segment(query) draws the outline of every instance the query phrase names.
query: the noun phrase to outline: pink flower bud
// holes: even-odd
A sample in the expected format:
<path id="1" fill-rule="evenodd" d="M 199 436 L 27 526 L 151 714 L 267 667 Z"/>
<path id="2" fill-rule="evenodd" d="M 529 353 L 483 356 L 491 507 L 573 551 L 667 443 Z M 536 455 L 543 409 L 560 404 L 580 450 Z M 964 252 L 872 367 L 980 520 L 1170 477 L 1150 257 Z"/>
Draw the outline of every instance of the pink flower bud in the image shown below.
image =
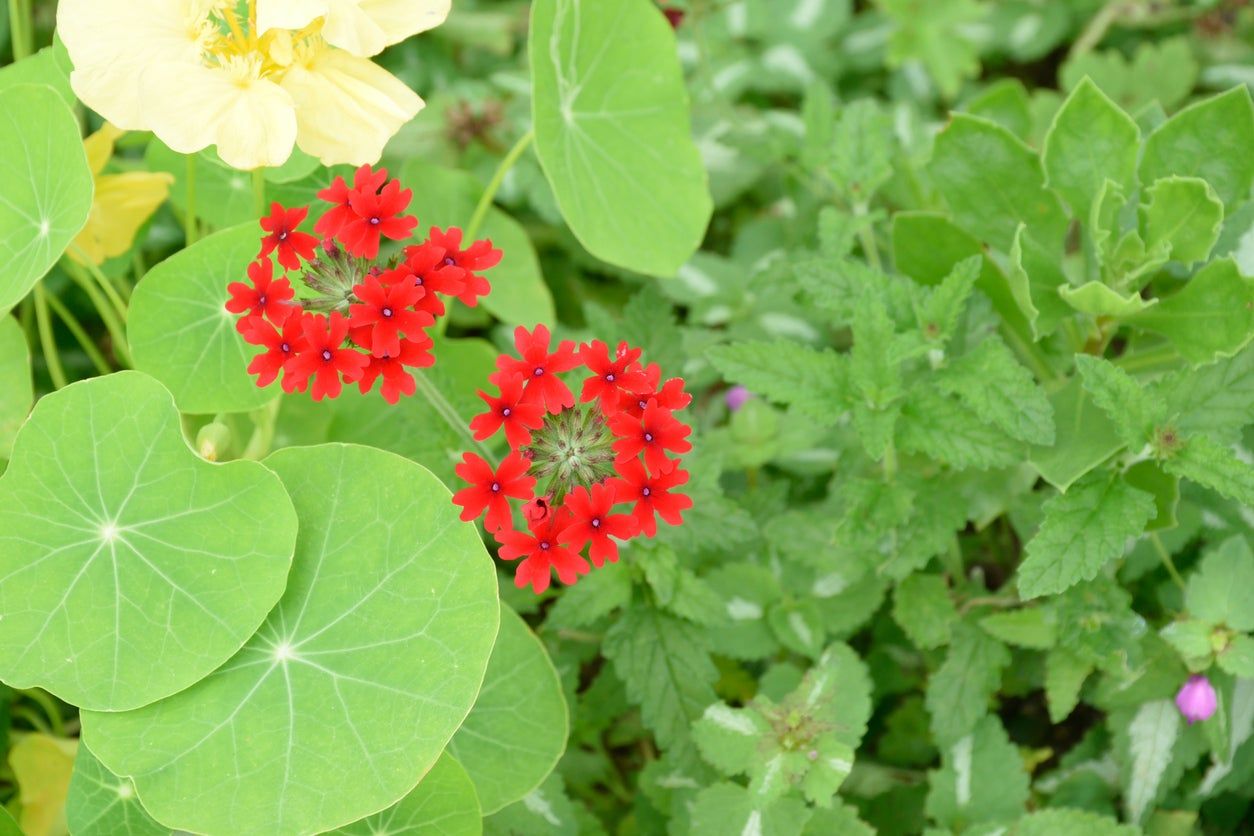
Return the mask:
<path id="1" fill-rule="evenodd" d="M 749 390 L 743 386 L 737 385 L 728 390 L 725 395 L 725 402 L 729 410 L 733 412 L 738 411 L 752 396 Z"/>
<path id="2" fill-rule="evenodd" d="M 1217 695 L 1212 685 L 1206 677 L 1201 675 L 1191 675 L 1176 695 L 1176 705 L 1189 724 L 1198 721 L 1205 721 L 1213 715 L 1217 707 Z"/>

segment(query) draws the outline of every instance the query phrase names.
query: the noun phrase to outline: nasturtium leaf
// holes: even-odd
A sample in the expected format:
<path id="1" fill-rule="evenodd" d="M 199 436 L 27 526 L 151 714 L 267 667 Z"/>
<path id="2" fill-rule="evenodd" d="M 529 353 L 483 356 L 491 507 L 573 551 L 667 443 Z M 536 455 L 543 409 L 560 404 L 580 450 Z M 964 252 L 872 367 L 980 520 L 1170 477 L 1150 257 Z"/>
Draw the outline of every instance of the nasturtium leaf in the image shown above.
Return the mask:
<path id="1" fill-rule="evenodd" d="M 42 687 L 71 703 L 87 709 L 112 711 L 136 708 L 186 688 L 221 665 L 249 639 L 284 590 L 296 535 L 297 520 L 281 483 L 262 465 L 243 461 L 217 465 L 203 461 L 186 446 L 171 396 L 156 380 L 137 372 L 123 372 L 78 383 L 42 398 L 18 436 L 10 466 L 0 483 L 0 676 L 14 687 Z"/>
<path id="2" fill-rule="evenodd" d="M 1049 396 L 1055 419 L 1056 437 L 1053 446 L 1034 446 L 1029 453 L 1029 461 L 1047 482 L 1064 491 L 1078 479 L 1119 451 L 1124 446 L 1117 427 L 1094 402 L 1091 396 L 1084 388 L 1080 377 L 1076 376 Z"/>
<path id="3" fill-rule="evenodd" d="M 1161 334 L 1173 343 L 1184 357 L 1194 364 L 1201 364 L 1236 353 L 1254 338 L 1254 278 L 1242 276 L 1235 262 L 1230 257 L 1212 261 L 1192 277 L 1183 288 L 1130 320 L 1133 324 Z"/>
<path id="4" fill-rule="evenodd" d="M 30 362 L 30 353 L 25 334 L 15 318 L 0 314 L 0 391 L 5 395 L 0 401 L 0 459 L 8 459 L 20 425 L 25 420 L 34 400 L 33 385 Z"/>
<path id="5" fill-rule="evenodd" d="M 431 767 L 469 711 L 480 688 L 498 626 L 499 610 L 495 573 L 474 527 L 459 522 L 448 490 L 420 466 L 389 453 L 349 444 L 279 450 L 266 459 L 290 493 L 301 524 L 288 589 L 259 631 L 232 660 L 191 688 L 140 710 L 112 714 L 84 713 L 84 738 L 107 768 L 132 777 L 146 808 L 163 824 L 197 832 L 312 832 L 348 824 L 402 799 Z"/>
<path id="6" fill-rule="evenodd" d="M 237 316 L 225 310 L 228 283 L 246 280 L 247 265 L 258 255 L 261 232 L 255 224 L 244 224 L 206 237 L 152 268 L 136 287 L 130 303 L 128 337 L 136 368 L 160 380 L 173 394 L 180 411 L 194 413 L 241 412 L 255 409 L 278 397 L 275 388 L 259 388 L 246 370 L 253 356 L 262 350 L 246 343 L 236 328 Z"/>
<path id="7" fill-rule="evenodd" d="M 0 836 L 24 836 L 17 823 L 7 809 L 0 807 Z"/>
<path id="8" fill-rule="evenodd" d="M 951 746 L 972 732 L 981 718 L 988 713 L 988 699 L 998 690 L 1002 670 L 1010 663 L 1010 653 L 1002 643 L 973 625 L 960 622 L 955 625 L 952 642 L 945 660 L 929 679 L 925 700 L 930 716 L 935 743 L 943 747 Z"/>
<path id="9" fill-rule="evenodd" d="M 92 205 L 93 183 L 77 121 L 67 104 L 53 88 L 40 84 L 19 84 L 0 90 L 0 182 L 4 183 L 4 196 L 0 203 L 0 263 L 5 265 L 0 277 L 0 315 L 10 311 L 53 266 L 86 223 Z"/>
<path id="10" fill-rule="evenodd" d="M 1044 244 L 1060 241 L 1066 219 L 1054 194 L 1044 188 L 1044 176 L 1036 153 L 1003 127 L 987 120 L 963 114 L 954 114 L 948 126 L 937 136 L 930 171 L 959 225 L 996 249 L 1008 252 L 1019 224 L 1026 224 Z"/>
<path id="11" fill-rule="evenodd" d="M 1139 169 L 1141 183 L 1147 185 L 1167 176 L 1176 175 L 1199 177 L 1211 185 L 1227 207 L 1248 198 L 1254 175 L 1254 156 L 1248 150 L 1254 146 L 1254 108 L 1249 90 L 1242 85 L 1182 109 L 1147 138 Z"/>
<path id="12" fill-rule="evenodd" d="M 1145 190 L 1148 203 L 1145 209 L 1146 223 L 1145 245 L 1148 249 L 1167 244 L 1173 260 L 1189 264 L 1207 259 L 1219 236 L 1224 218 L 1224 205 L 1208 182 L 1195 177 L 1170 176 L 1157 180 Z"/>
<path id="13" fill-rule="evenodd" d="M 577 237 L 592 254 L 613 264 L 651 275 L 673 276 L 701 244 L 712 209 L 704 166 L 691 136 L 688 100 L 670 26 L 650 0 L 618 0 L 610 4 L 593 0 L 537 0 L 532 7 L 529 46 L 533 87 L 533 115 L 536 151 L 564 217 Z"/>
<path id="14" fill-rule="evenodd" d="M 1112 317 L 1118 319 L 1126 318 L 1141 312 L 1158 303 L 1157 299 L 1145 299 L 1135 293 L 1122 293 L 1099 281 L 1091 281 L 1077 287 L 1066 285 L 1059 286 L 1058 291 L 1062 299 L 1075 310 L 1097 317 Z"/>
<path id="15" fill-rule="evenodd" d="M 359 821 L 328 832 L 327 836 L 377 836 L 382 833 L 391 836 L 477 836 L 483 832 L 482 815 L 474 786 L 466 772 L 452 756 L 446 753 L 436 763 L 413 790 L 393 806 Z"/>
<path id="16" fill-rule="evenodd" d="M 91 752 L 87 746 L 79 744 L 66 805 L 66 813 L 70 832 L 74 834 L 125 834 L 129 836 L 170 836 L 171 830 L 155 821 L 142 807 L 131 779 L 112 774 Z"/>
<path id="17" fill-rule="evenodd" d="M 1131 487 L 1117 475 L 1103 471 L 1094 473 L 1044 504 L 1045 515 L 1039 530 L 1025 548 L 1026 557 L 1018 569 L 1018 589 L 1024 599 L 1060 592 L 1084 580 L 1092 580 L 1107 562 L 1122 554 L 1127 540 L 1142 533 L 1155 512 L 1154 498 L 1149 494 Z"/>
<path id="18" fill-rule="evenodd" d="M 1199 569 L 1190 576 L 1185 597 L 1185 605 L 1190 615 L 1214 625 L 1225 625 L 1235 630 L 1246 631 L 1254 630 L 1254 553 L 1244 538 L 1235 535 L 1204 556 Z"/>
<path id="19" fill-rule="evenodd" d="M 1181 725 L 1180 713 L 1171 700 L 1164 699 L 1145 703 L 1139 708 L 1125 729 L 1118 730 L 1121 735 L 1126 735 L 1127 757 L 1123 772 L 1124 807 L 1128 818 L 1133 822 L 1141 822 L 1160 792 L 1160 786 L 1170 764 Z"/>
<path id="20" fill-rule="evenodd" d="M 69 78 L 72 68 L 68 53 L 63 43 L 58 38 L 54 43 L 25 58 L 8 65 L 0 69 L 0 90 L 21 84 L 35 84 L 46 85 L 53 88 L 71 109 L 76 105 L 77 100 L 71 88 Z"/>
<path id="21" fill-rule="evenodd" d="M 1057 191 L 1068 203 L 1074 216 L 1086 220 L 1094 200 L 1107 179 L 1127 188 L 1133 185 L 1141 135 L 1136 123 L 1086 76 L 1071 92 L 1058 112 L 1044 142 L 1042 160 L 1049 187 Z"/>
<path id="22" fill-rule="evenodd" d="M 941 823 L 952 826 L 965 825 L 983 821 L 1011 819 L 1021 813 L 1029 796 L 1029 779 L 1017 747 L 1013 744 L 996 716 L 984 716 L 971 733 L 961 738 L 942 753 L 942 767 L 928 773 L 929 790 L 926 805 L 929 816 Z"/>
<path id="23" fill-rule="evenodd" d="M 541 785 L 565 750 L 568 727 L 567 708 L 558 675 L 542 643 L 515 612 L 502 604 L 500 628 L 483 683 L 473 708 L 449 743 L 448 750 L 466 770 L 473 783 L 485 816 L 519 800 Z"/>
<path id="24" fill-rule="evenodd" d="M 491 292 L 479 301 L 483 308 L 510 325 L 523 324 L 530 328 L 539 323 L 554 324 L 555 316 L 553 297 L 541 273 L 539 263 L 529 236 L 520 224 L 502 210 L 490 206 L 476 237 L 490 239 L 503 254 L 500 263 L 485 273 L 491 285 Z M 414 198 L 409 210 L 419 218 L 419 231 L 423 234 L 433 226 L 444 228 L 455 225 L 465 231 L 483 188 L 473 175 L 466 172 L 438 167 L 420 160 L 412 160 L 405 168 L 401 176 L 403 182 L 414 187 Z"/>
<path id="25" fill-rule="evenodd" d="M 695 836 L 725 836 L 729 834 L 758 834 L 762 836 L 792 836 L 800 832 L 810 815 L 809 809 L 800 799 L 782 798 L 770 801 L 758 798 L 743 786 L 730 783 L 719 783 L 702 790 L 697 796 L 691 810 L 691 833 Z"/>

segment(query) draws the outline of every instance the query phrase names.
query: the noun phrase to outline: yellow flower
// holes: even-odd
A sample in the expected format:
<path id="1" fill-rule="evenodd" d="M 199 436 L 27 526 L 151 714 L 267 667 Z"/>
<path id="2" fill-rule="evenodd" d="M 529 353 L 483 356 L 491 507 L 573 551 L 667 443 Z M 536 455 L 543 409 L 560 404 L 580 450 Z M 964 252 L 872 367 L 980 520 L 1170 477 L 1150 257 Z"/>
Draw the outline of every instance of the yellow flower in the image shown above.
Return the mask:
<path id="1" fill-rule="evenodd" d="M 176 152 L 193 153 L 214 144 L 225 162 L 240 169 L 282 165 L 296 146 L 327 164 L 376 162 L 388 140 L 424 106 L 424 101 L 397 79 L 365 57 L 365 49 L 388 44 L 440 23 L 447 13 L 448 0 L 259 0 L 259 9 L 251 2 L 249 20 L 239 18 L 234 0 L 60 0 L 57 28 L 75 66 L 70 82 L 81 100 L 124 130 L 151 130 Z M 331 39 L 354 46 L 354 52 L 337 48 Z M 255 23 L 264 11 L 265 26 Z"/>
<path id="2" fill-rule="evenodd" d="M 139 228 L 167 198 L 173 177 L 166 173 L 132 172 L 113 174 L 101 173 L 113 153 L 115 140 L 124 132 L 111 124 L 107 124 L 84 141 L 87 157 L 95 179 L 95 191 L 92 208 L 87 223 L 69 250 L 70 257 L 81 263 L 87 261 L 98 265 L 129 250 Z"/>

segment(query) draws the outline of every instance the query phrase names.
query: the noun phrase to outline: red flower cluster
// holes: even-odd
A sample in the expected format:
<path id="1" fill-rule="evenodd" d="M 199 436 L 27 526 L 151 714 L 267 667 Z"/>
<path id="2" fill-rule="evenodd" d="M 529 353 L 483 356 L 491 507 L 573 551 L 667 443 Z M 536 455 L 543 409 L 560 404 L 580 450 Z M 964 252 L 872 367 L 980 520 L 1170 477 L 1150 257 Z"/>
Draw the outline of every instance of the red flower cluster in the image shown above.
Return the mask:
<path id="1" fill-rule="evenodd" d="M 671 491 L 689 480 L 679 458 L 670 456 L 690 451 L 689 428 L 673 415 L 691 402 L 681 378 L 662 382 L 659 366 L 639 364 L 640 350 L 621 343 L 612 357 L 606 344 L 597 340 L 579 347 L 566 340 L 552 348 L 549 330 L 542 325 L 530 332 L 520 326 L 514 333 L 518 357 L 502 355 L 491 378 L 497 393 L 478 392 L 489 408 L 469 424 L 477 440 L 485 440 L 502 430 L 511 450 L 497 468 L 474 453 L 465 453 L 455 472 L 471 485 L 453 496 L 467 521 L 485 514 L 485 527 L 498 539 L 501 559 L 520 560 L 514 581 L 520 588 L 529 584 L 537 594 L 548 588 L 554 569 L 562 583 L 571 584 L 590 569 L 581 552 L 587 547 L 593 567 L 618 560 L 618 542 L 639 535 L 654 537 L 657 517 L 674 526 L 693 501 Z M 584 375 L 579 401 L 560 374 L 577 370 Z M 510 499 L 522 500 L 526 530 L 516 530 Z"/>
<path id="2" fill-rule="evenodd" d="M 352 188 L 340 176 L 317 196 L 332 206 L 315 224 L 316 236 L 299 230 L 308 213 L 307 207 L 287 209 L 276 203 L 260 224 L 265 234 L 258 257 L 248 268 L 248 281 L 230 283 L 227 311 L 243 315 L 236 326 L 246 341 L 263 349 L 247 368 L 261 386 L 271 385 L 281 373 L 284 392 L 310 391 L 315 401 L 341 394 L 343 382 L 357 383 L 363 395 L 381 378 L 381 395 L 391 404 L 416 391 L 416 381 L 408 369 L 433 365 L 432 340 L 426 332 L 447 309 L 443 296 L 455 298 L 472 307 L 491 287 L 480 272 L 498 264 L 502 254 L 487 241 L 478 241 L 463 250 L 461 230 L 432 228 L 426 240 L 404 247 L 399 255 L 377 264 L 381 239 L 406 240 L 416 230 L 417 218 L 404 214 L 413 193 L 387 177 L 387 171 L 366 165 L 357 170 Z M 285 272 L 297 272 L 310 293 L 297 296 L 289 277 L 274 278 L 274 258 Z"/>

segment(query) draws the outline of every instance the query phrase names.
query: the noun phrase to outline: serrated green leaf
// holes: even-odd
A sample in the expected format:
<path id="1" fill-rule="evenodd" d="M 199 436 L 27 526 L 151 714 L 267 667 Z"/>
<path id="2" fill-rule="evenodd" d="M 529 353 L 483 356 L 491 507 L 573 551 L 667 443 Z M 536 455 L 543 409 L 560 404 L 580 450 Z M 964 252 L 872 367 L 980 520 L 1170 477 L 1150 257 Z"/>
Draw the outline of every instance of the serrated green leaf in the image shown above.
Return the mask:
<path id="1" fill-rule="evenodd" d="M 831 351 L 813 349 L 794 342 L 781 340 L 776 342 L 743 342 L 713 347 L 708 352 L 709 360 L 729 382 L 737 383 L 768 399 L 794 406 L 807 416 L 824 425 L 832 425 L 846 409 L 849 369 L 848 358 Z"/>
<path id="2" fill-rule="evenodd" d="M 938 135 L 929 169 L 951 209 L 958 224 L 992 246 L 1004 252 L 1009 251 L 1019 226 L 1023 224 L 1039 234 L 1043 242 L 1059 241 L 1065 219 L 1055 196 L 1044 188 L 1044 176 L 1036 153 L 1003 127 L 983 119 L 963 114 L 955 114 L 946 128 Z"/>
<path id="3" fill-rule="evenodd" d="M 1151 103 L 1160 104 L 1159 110 L 1174 110 L 1193 90 L 1199 71 L 1190 40 L 1183 36 L 1157 41 L 1143 41 L 1130 60 L 1119 48 L 1079 53 L 1074 50 L 1060 70 L 1059 77 L 1062 88 L 1070 90 L 1086 76 L 1090 76 L 1106 94 L 1112 97 L 1128 113 L 1138 113 Z"/>
<path id="4" fill-rule="evenodd" d="M 1179 524 L 1177 510 L 1180 500 L 1179 478 L 1164 471 L 1158 462 L 1151 460 L 1141 461 L 1124 471 L 1123 477 L 1130 486 L 1154 496 L 1156 514 L 1147 525 L 1147 531 L 1159 531 L 1174 528 Z"/>
<path id="5" fill-rule="evenodd" d="M 630 601 L 632 589 L 630 577 L 626 572 L 591 573 L 574 586 L 566 587 L 547 613 L 546 626 L 560 629 L 585 627 L 621 607 L 625 607 Z"/>
<path id="6" fill-rule="evenodd" d="M 1157 393 L 1142 386 L 1126 372 L 1104 358 L 1078 353 L 1074 359 L 1084 387 L 1095 403 L 1116 426 L 1125 444 L 1135 451 L 1139 451 L 1155 431 L 1167 418 L 1167 407 Z"/>
<path id="7" fill-rule="evenodd" d="M 1145 299 L 1135 293 L 1120 293 L 1102 282 L 1092 281 L 1077 287 L 1066 285 L 1059 287 L 1059 293 L 1062 299 L 1075 310 L 1097 317 L 1113 317 L 1119 319 L 1127 318 L 1143 311 L 1157 303 L 1157 299 Z"/>
<path id="8" fill-rule="evenodd" d="M 1053 647 L 1057 643 L 1056 622 L 1052 609 L 1046 607 L 1036 606 L 1006 612 L 996 613 L 983 617 L 979 622 L 980 627 L 996 638 L 1009 644 L 1032 649 L 1047 650 Z"/>
<path id="9" fill-rule="evenodd" d="M 916 0 L 878 0 L 879 5 L 893 23 L 888 45 L 889 66 L 898 66 L 910 60 L 917 60 L 926 68 L 944 97 L 950 100 L 957 95 L 964 80 L 977 76 L 980 66 L 978 49 L 965 35 L 965 27 L 981 19 L 987 10 L 972 0 L 935 0 L 931 2 Z"/>
<path id="10" fill-rule="evenodd" d="M 902 450 L 920 454 L 959 469 L 972 467 L 981 469 L 1006 466 L 1021 459 L 1026 445 L 1012 438 L 1000 429 L 986 422 L 981 413 L 954 397 L 946 397 L 930 387 L 917 387 L 907 395 L 898 429 L 898 442 Z"/>
<path id="11" fill-rule="evenodd" d="M 1086 76 L 1074 88 L 1057 113 L 1043 144 L 1042 161 L 1047 177 L 1047 185 L 1060 193 L 1070 206 L 1074 216 L 1087 219 L 1089 209 L 1107 179 L 1129 188 L 1133 183 L 1141 135 L 1134 121 Z"/>
<path id="12" fill-rule="evenodd" d="M 726 615 L 726 622 L 709 633 L 710 646 L 715 652 L 734 658 L 753 659 L 764 658 L 776 650 L 779 644 L 766 620 L 767 609 L 781 596 L 779 583 L 774 574 L 764 567 L 746 563 L 729 563 L 716 568 L 705 577 L 706 582 L 721 597 Z"/>
<path id="13" fill-rule="evenodd" d="M 881 186 L 892 176 L 893 135 L 891 121 L 874 99 L 862 99 L 846 104 L 840 111 L 835 124 L 828 166 L 834 179 L 851 204 L 868 203 Z"/>
<path id="14" fill-rule="evenodd" d="M 1055 431 L 1052 409 L 1044 391 L 1037 386 L 1031 373 L 1019 363 L 1004 342 L 995 335 L 989 335 L 966 354 L 954 360 L 940 376 L 938 382 L 942 391 L 956 396 L 985 421 L 992 423 L 1013 438 L 1036 445 L 1050 445 L 1054 442 Z"/>
<path id="15" fill-rule="evenodd" d="M 1221 356 L 1231 356 L 1245 346 L 1254 336 L 1254 280 L 1241 275 L 1235 262 L 1230 257 L 1213 261 L 1193 276 L 1183 288 L 1130 320 L 1134 324 L 1163 335 L 1175 345 L 1182 355 L 1195 364 L 1208 363 Z"/>
<path id="16" fill-rule="evenodd" d="M 836 800 L 831 808 L 814 810 L 810 819 L 802 832 L 802 836 L 830 836 L 835 833 L 844 836 L 875 836 L 877 831 L 858 817 L 858 812 L 856 808 Z"/>
<path id="17" fill-rule="evenodd" d="M 632 701 L 640 706 L 644 723 L 654 732 L 662 746 L 675 747 L 687 744 L 691 725 L 715 699 L 712 684 L 717 677 L 717 671 L 710 659 L 697 627 L 648 606 L 628 608 L 605 635 L 602 652 L 612 662 Z"/>
<path id="18" fill-rule="evenodd" d="M 1197 368 L 1179 371 L 1162 379 L 1157 385 L 1168 405 L 1176 428 L 1186 436 L 1204 435 L 1221 444 L 1237 443 L 1243 428 L 1254 421 L 1254 346 L 1249 346 L 1237 354 Z"/>
<path id="19" fill-rule="evenodd" d="M 952 626 L 959 618 L 943 576 L 917 573 L 906 578 L 895 588 L 892 613 L 894 619 L 914 644 L 921 649 L 934 649 L 949 642 Z"/>
<path id="20" fill-rule="evenodd" d="M 1029 461 L 1046 481 L 1064 492 L 1077 480 L 1108 459 L 1124 446 L 1117 427 L 1094 403 L 1090 395 L 1085 391 L 1080 377 L 1076 376 L 1049 396 L 1057 431 L 1053 447 L 1034 446 L 1029 453 Z"/>
<path id="21" fill-rule="evenodd" d="M 0 314 L 0 391 L 6 394 L 0 401 L 0 459 L 10 458 L 13 443 L 19 428 L 26 418 L 34 401 L 34 395 L 29 350 L 24 332 L 15 318 Z"/>
<path id="22" fill-rule="evenodd" d="M 1254 630 L 1254 553 L 1245 539 L 1235 535 L 1204 555 L 1199 567 L 1189 578 L 1185 596 L 1185 605 L 1190 615 L 1213 625 L 1226 625 L 1234 630 L 1247 631 Z"/>
<path id="23" fill-rule="evenodd" d="M 1093 579 L 1107 562 L 1122 554 L 1127 540 L 1142 533 L 1155 511 L 1154 499 L 1151 495 L 1131 487 L 1116 475 L 1097 471 L 1045 503 L 1045 516 L 1037 533 L 1025 548 L 1026 557 L 1018 568 L 1018 586 L 1021 597 L 1030 598 L 1060 592 L 1082 581 Z"/>
<path id="24" fill-rule="evenodd" d="M 1172 622 L 1160 631 L 1160 636 L 1175 648 L 1189 669 L 1195 671 L 1204 670 L 1210 663 L 1214 655 L 1214 648 L 1211 641 L 1212 629 L 1211 625 L 1202 621 L 1187 619 Z"/>
<path id="25" fill-rule="evenodd" d="M 752 796 L 748 790 L 736 784 L 720 783 L 706 788 L 698 794 L 692 807 L 691 832 L 694 836 L 725 836 L 732 833 L 766 836 L 793 836 L 802 830 L 810 814 L 804 802 L 796 799 L 784 798 L 764 803 Z"/>
<path id="26" fill-rule="evenodd" d="M 768 622 L 776 638 L 788 649 L 815 660 L 822 651 L 826 637 L 823 620 L 815 603 L 809 599 L 794 602 L 784 601 L 776 603 L 769 608 L 767 615 Z"/>
<path id="27" fill-rule="evenodd" d="M 1184 447 L 1162 462 L 1162 469 L 1209 488 L 1219 494 L 1248 506 L 1254 506 L 1254 467 L 1236 457 L 1231 449 L 1215 442 L 1204 436 L 1199 436 L 1185 442 Z"/>
<path id="28" fill-rule="evenodd" d="M 1126 730 L 1128 741 L 1128 761 L 1124 778 L 1124 805 L 1127 816 L 1132 822 L 1140 822 L 1145 818 L 1160 790 L 1162 780 L 1172 759 L 1173 751 L 1180 728 L 1180 714 L 1171 700 L 1159 700 L 1143 704 L 1130 722 Z"/>
<path id="29" fill-rule="evenodd" d="M 1169 246 L 1172 259 L 1187 264 L 1206 260 L 1219 237 L 1224 215 L 1224 206 L 1210 184 L 1198 178 L 1173 176 L 1157 180 L 1145 190 L 1148 203 L 1145 209 L 1146 225 L 1145 245 L 1150 249 L 1164 245 Z"/>
<path id="30" fill-rule="evenodd" d="M 995 716 L 984 716 L 973 731 L 943 751 L 941 769 L 928 772 L 929 790 L 926 803 L 927 814 L 939 823 L 951 826 L 968 826 L 978 822 L 1009 819 L 1021 813 L 1028 798 L 1029 780 L 1017 747 L 1013 744 Z"/>
<path id="31" fill-rule="evenodd" d="M 960 623 L 955 626 L 952 642 L 945 660 L 928 681 L 925 701 L 931 717 L 931 726 L 936 743 L 942 747 L 951 746 L 973 731 L 980 719 L 988 713 L 988 700 L 998 690 L 1002 669 L 1010 663 L 1010 653 L 1003 644 L 972 625 Z"/>
<path id="32" fill-rule="evenodd" d="M 944 344 L 952 337 L 971 293 L 985 263 L 983 257 L 971 256 L 956 263 L 951 271 L 928 294 L 917 311 L 921 330 L 927 340 Z"/>
<path id="33" fill-rule="evenodd" d="M 1172 175 L 1200 177 L 1211 185 L 1227 207 L 1248 197 L 1250 181 L 1254 179 L 1254 156 L 1248 152 L 1254 145 L 1254 109 L 1248 89 L 1242 85 L 1196 103 L 1177 113 L 1148 137 L 1139 166 L 1140 182 L 1145 185 Z"/>
<path id="34" fill-rule="evenodd" d="M 726 776 L 730 777 L 746 773 L 760 764 L 759 753 L 769 745 L 766 739 L 771 731 L 770 725 L 760 712 L 753 708 L 733 708 L 722 702 L 717 702 L 708 706 L 702 716 L 693 726 L 693 738 L 705 759 Z"/>
<path id="35" fill-rule="evenodd" d="M 671 28 L 649 0 L 625 0 L 611 4 L 571 0 L 540 0 L 532 5 L 529 45 L 536 151 L 565 219 L 589 252 L 616 265 L 658 276 L 673 276 L 701 243 L 712 209 L 705 170 L 691 134 L 688 100 Z"/>
<path id="36" fill-rule="evenodd" d="M 1254 678 L 1254 637 L 1242 633 L 1231 638 L 1226 648 L 1216 656 L 1216 662 L 1221 669 L 1238 678 Z"/>
<path id="37" fill-rule="evenodd" d="M 1079 809 L 1060 808 L 1042 810 L 1023 817 L 1008 831 L 1009 836 L 1138 836 L 1142 832 L 1135 826 L 1121 824 L 1112 818 Z"/>
<path id="38" fill-rule="evenodd" d="M 1078 703 L 1081 688 L 1085 680 L 1093 669 L 1093 664 L 1065 646 L 1052 649 L 1046 657 L 1045 688 L 1046 700 L 1051 722 L 1057 724 L 1065 720 Z"/>
<path id="39" fill-rule="evenodd" d="M 560 773 L 554 771 L 541 787 L 531 792 L 522 800 L 490 816 L 483 819 L 484 835 L 489 836 L 578 836 L 581 831 L 574 804 L 567 795 L 564 782 Z"/>

